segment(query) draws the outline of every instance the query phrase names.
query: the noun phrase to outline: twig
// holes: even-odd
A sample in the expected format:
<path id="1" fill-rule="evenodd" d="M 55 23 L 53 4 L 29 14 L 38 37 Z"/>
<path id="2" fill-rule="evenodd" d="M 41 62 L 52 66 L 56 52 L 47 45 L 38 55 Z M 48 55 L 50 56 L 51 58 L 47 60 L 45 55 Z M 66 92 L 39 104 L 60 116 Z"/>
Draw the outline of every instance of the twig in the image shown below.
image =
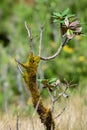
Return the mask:
<path id="1" fill-rule="evenodd" d="M 41 54 L 41 48 L 43 35 L 43 25 L 40 29 L 40 38 L 39 51 L 39 57 Z"/>
<path id="2" fill-rule="evenodd" d="M 60 95 L 56 98 L 52 95 L 48 88 L 47 87 L 48 93 L 49 95 L 52 103 L 51 107 L 52 105 L 51 109 L 51 113 L 52 111 L 53 113 L 54 109 L 55 102 L 59 100 L 61 96 L 65 96 L 65 93 L 69 87 L 69 85 L 68 83 L 66 87 L 65 85 L 65 88 L 63 92 L 59 94 Z M 68 96 L 67 94 L 66 98 Z"/>
<path id="3" fill-rule="evenodd" d="M 61 112 L 57 115 L 56 116 L 54 119 L 55 119 L 62 115 L 63 112 L 65 111 L 66 107 L 64 107 Z"/>
<path id="4" fill-rule="evenodd" d="M 69 87 L 77 86 L 79 84 L 71 84 L 73 85 L 69 85 Z"/>
<path id="5" fill-rule="evenodd" d="M 32 33 L 31 28 L 28 27 L 26 21 L 25 23 L 25 27 L 28 33 L 29 38 L 30 42 L 30 54 L 34 53 L 33 52 L 32 42 L 33 38 L 32 37 Z"/>
<path id="6" fill-rule="evenodd" d="M 64 78 L 65 85 L 69 88 L 73 86 L 79 85 L 77 84 L 72 84 L 73 80 L 72 80 L 68 83 L 66 79 Z"/>
<path id="7" fill-rule="evenodd" d="M 39 105 L 41 97 L 40 97 L 38 101 L 33 114 L 32 117 L 32 119 L 35 115 Z"/>
<path id="8" fill-rule="evenodd" d="M 55 101 L 53 97 L 52 103 L 51 112 L 55 111 L 54 110 L 54 106 L 55 102 L 53 101 Z"/>
<path id="9" fill-rule="evenodd" d="M 71 40 L 67 38 L 66 37 L 65 42 L 62 43 L 62 47 L 63 47 Z"/>
<path id="10" fill-rule="evenodd" d="M 52 101 L 53 97 L 51 93 L 47 87 L 47 89 L 48 93 Z"/>
<path id="11" fill-rule="evenodd" d="M 59 100 L 62 95 L 66 92 L 69 87 L 67 85 L 65 89 L 61 94 L 60 92 L 59 96 L 53 101 L 55 102 Z"/>
<path id="12" fill-rule="evenodd" d="M 17 119 L 16 126 L 16 130 L 19 130 L 19 114 L 18 112 Z"/>
<path id="13" fill-rule="evenodd" d="M 35 115 L 38 108 L 38 106 L 40 102 L 41 96 L 38 101 L 35 109 L 31 119 L 32 123 L 33 130 L 34 130 L 34 127 L 33 118 Z"/>
<path id="14" fill-rule="evenodd" d="M 55 111 L 54 110 L 54 102 L 55 104 L 54 100 L 55 102 L 54 98 L 48 88 L 47 87 L 48 93 L 49 95 L 52 103 L 51 112 Z"/>
<path id="15" fill-rule="evenodd" d="M 23 70 L 22 72 L 21 68 L 19 64 L 21 63 L 15 59 L 15 60 L 17 64 L 17 66 L 21 74 L 23 74 Z"/>

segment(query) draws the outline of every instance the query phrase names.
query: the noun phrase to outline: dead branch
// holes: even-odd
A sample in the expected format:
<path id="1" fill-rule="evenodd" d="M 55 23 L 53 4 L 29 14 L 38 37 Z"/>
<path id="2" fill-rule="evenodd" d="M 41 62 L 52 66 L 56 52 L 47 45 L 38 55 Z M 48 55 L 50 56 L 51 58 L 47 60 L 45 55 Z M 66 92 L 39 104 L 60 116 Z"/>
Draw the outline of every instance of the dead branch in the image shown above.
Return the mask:
<path id="1" fill-rule="evenodd" d="M 52 105 L 51 104 L 52 108 L 51 106 L 51 112 L 55 111 L 54 110 L 54 105 L 55 101 L 54 103 L 54 97 L 51 93 L 49 89 L 47 88 L 49 96 L 50 96 L 51 101 Z"/>
<path id="2" fill-rule="evenodd" d="M 28 33 L 29 38 L 30 42 L 30 54 L 34 53 L 33 52 L 32 42 L 33 40 L 31 28 L 28 27 L 26 21 L 25 23 L 25 27 Z"/>
<path id="3" fill-rule="evenodd" d="M 39 57 L 41 54 L 41 48 L 43 35 L 43 25 L 40 29 L 40 38 L 39 51 Z"/>
<path id="4" fill-rule="evenodd" d="M 66 79 L 65 82 L 66 80 L 65 89 L 60 93 L 59 94 L 56 98 L 53 94 L 52 94 L 48 88 L 46 88 L 48 92 L 49 96 L 51 100 L 51 104 L 52 102 L 51 107 L 51 112 L 55 111 L 54 110 L 54 106 L 57 101 L 63 96 L 64 98 L 68 98 L 69 95 L 66 94 L 67 89 L 70 88 L 70 87 L 75 85 L 74 83 L 72 86 L 71 82 L 72 84 L 72 81 L 68 83 Z M 60 84 L 59 80 L 55 82 L 59 82 L 56 84 L 53 85 L 56 86 Z M 61 113 L 56 116 L 58 117 L 64 112 L 61 112 Z M 62 111 L 65 110 L 64 108 Z"/>
<path id="5" fill-rule="evenodd" d="M 34 117 L 37 111 L 41 98 L 41 96 L 38 101 L 33 114 L 31 118 L 32 125 L 32 129 L 35 130 L 34 127 L 33 117 Z"/>
<path id="6" fill-rule="evenodd" d="M 21 74 L 23 74 L 23 72 L 20 66 L 20 62 L 15 59 L 15 60 L 17 64 L 18 69 Z"/>
<path id="7" fill-rule="evenodd" d="M 66 107 L 64 107 L 61 112 L 57 115 L 56 116 L 54 119 L 55 119 L 62 115 L 63 112 L 65 111 Z"/>
<path id="8" fill-rule="evenodd" d="M 59 95 L 54 101 L 55 102 L 59 100 L 61 96 L 63 96 L 69 87 L 67 86 L 66 86 L 64 91 L 61 93 Z"/>
<path id="9" fill-rule="evenodd" d="M 35 108 L 34 113 L 33 112 L 32 119 L 34 117 L 37 111 L 41 98 L 42 97 L 40 97 Z"/>

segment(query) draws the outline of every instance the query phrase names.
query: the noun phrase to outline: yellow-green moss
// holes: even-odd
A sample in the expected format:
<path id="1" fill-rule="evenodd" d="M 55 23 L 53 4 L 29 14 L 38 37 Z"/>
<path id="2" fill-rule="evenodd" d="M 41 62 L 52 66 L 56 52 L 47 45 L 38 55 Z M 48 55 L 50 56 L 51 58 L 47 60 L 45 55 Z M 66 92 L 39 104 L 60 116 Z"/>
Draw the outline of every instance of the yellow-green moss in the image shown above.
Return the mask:
<path id="1" fill-rule="evenodd" d="M 45 124 L 47 130 L 52 130 L 50 129 L 54 130 L 55 125 L 54 121 L 52 117 L 52 113 L 51 113 L 50 109 L 49 109 L 45 107 L 44 106 L 42 102 L 42 99 L 40 98 L 40 94 L 36 81 L 36 77 L 38 64 L 40 60 L 40 57 L 38 56 L 34 56 L 32 53 L 29 57 L 28 61 L 24 64 L 21 63 L 21 65 L 25 68 L 25 72 L 23 73 L 23 77 L 28 89 L 29 89 L 30 92 L 32 97 L 32 101 L 35 109 L 38 102 L 39 100 L 39 102 L 38 106 L 37 111 L 40 117 L 42 123 L 44 123 L 44 126 Z"/>

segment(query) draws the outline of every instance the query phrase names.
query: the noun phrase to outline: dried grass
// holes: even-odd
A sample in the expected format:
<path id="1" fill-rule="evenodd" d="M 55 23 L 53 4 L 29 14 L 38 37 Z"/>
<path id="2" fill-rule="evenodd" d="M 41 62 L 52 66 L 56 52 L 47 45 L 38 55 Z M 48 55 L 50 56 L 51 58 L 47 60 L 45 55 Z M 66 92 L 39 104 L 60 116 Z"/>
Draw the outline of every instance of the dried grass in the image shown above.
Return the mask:
<path id="1" fill-rule="evenodd" d="M 58 118 L 54 121 L 56 121 L 56 124 L 60 130 L 87 130 L 87 106 L 85 102 L 85 99 L 87 99 L 87 96 L 79 97 L 81 96 L 74 96 L 76 97 L 72 97 L 69 99 L 67 104 L 68 104 L 66 111 Z M 21 130 L 45 130 L 45 129 L 41 123 L 40 122 L 39 118 L 37 116 L 32 119 L 33 118 L 27 117 L 22 117 L 20 116 L 18 123 L 18 129 Z M 10 115 L 6 115 L 4 116 L 0 116 L 0 130 L 17 130 L 17 126 L 16 128 L 17 122 L 17 117 L 14 117 Z"/>

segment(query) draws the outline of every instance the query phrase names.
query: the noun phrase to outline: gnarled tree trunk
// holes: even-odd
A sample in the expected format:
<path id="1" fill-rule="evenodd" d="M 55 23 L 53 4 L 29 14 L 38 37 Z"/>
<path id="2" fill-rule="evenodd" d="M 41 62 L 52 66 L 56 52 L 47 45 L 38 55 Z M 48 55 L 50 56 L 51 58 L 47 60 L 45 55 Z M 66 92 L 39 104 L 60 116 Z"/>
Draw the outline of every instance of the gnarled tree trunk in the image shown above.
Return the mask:
<path id="1" fill-rule="evenodd" d="M 38 64 L 40 60 L 40 57 L 39 56 L 35 56 L 32 54 L 30 54 L 29 58 L 27 63 L 23 64 L 21 63 L 19 64 L 25 68 L 25 72 L 23 73 L 23 77 L 29 91 L 30 91 L 32 98 L 32 100 L 34 108 L 36 108 L 36 107 L 38 103 L 37 112 L 39 115 L 42 123 L 45 125 L 46 129 L 47 130 L 54 130 L 55 128 L 55 124 L 53 119 L 52 114 L 50 109 L 45 107 L 43 104 L 40 94 L 36 81 L 36 77 Z"/>

